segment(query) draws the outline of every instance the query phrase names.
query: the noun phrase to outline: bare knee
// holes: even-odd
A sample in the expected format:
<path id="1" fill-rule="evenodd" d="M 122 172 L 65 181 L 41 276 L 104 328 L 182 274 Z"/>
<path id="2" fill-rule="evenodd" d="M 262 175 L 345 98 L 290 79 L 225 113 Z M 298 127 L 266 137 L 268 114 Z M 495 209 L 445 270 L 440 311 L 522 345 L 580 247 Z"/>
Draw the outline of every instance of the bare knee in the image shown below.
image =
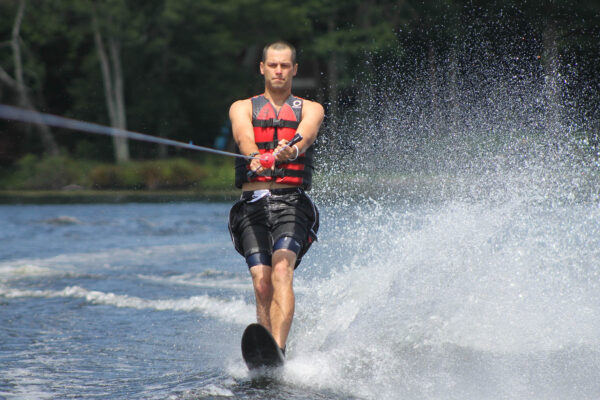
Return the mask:
<path id="1" fill-rule="evenodd" d="M 265 266 L 261 266 L 260 268 L 254 267 L 251 269 L 254 290 L 257 298 L 262 301 L 270 301 L 273 291 L 273 287 L 271 279 L 271 267 Z"/>
<path id="2" fill-rule="evenodd" d="M 254 282 L 254 290 L 257 297 L 262 300 L 268 300 L 272 296 L 273 288 L 270 279 L 262 279 Z"/>
<path id="3" fill-rule="evenodd" d="M 294 252 L 287 250 L 279 250 L 273 254 L 273 267 L 271 278 L 273 286 L 285 285 L 289 285 L 292 283 L 294 271 L 296 256 Z"/>

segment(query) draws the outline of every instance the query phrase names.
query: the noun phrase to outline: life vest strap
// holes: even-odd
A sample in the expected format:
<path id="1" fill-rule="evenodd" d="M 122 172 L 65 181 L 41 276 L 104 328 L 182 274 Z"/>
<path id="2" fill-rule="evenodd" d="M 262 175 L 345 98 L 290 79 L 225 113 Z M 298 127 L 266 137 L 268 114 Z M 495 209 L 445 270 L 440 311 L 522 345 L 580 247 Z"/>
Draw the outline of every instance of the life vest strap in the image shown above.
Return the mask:
<path id="1" fill-rule="evenodd" d="M 304 177 L 308 175 L 308 171 L 302 170 L 285 170 L 281 168 L 276 168 L 273 170 L 269 170 L 265 171 L 260 175 L 265 176 L 276 177 L 280 178 L 287 177 Z"/>
<path id="2" fill-rule="evenodd" d="M 271 150 L 275 149 L 278 145 L 278 143 L 276 142 L 271 141 L 267 142 L 262 142 L 256 143 L 258 148 L 262 150 Z"/>
<path id="3" fill-rule="evenodd" d="M 269 127 L 285 128 L 289 128 L 296 129 L 299 125 L 299 121 L 294 121 L 278 119 L 271 118 L 269 119 L 257 119 L 253 118 L 252 123 L 253 127 L 260 127 L 264 128 Z"/>

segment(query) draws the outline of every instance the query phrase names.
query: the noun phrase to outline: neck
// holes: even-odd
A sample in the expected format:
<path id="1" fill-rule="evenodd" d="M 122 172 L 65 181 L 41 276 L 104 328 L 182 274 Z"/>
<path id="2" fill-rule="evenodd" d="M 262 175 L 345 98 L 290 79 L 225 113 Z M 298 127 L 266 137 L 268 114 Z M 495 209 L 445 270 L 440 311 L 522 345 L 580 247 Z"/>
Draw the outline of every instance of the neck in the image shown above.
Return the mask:
<path id="1" fill-rule="evenodd" d="M 281 107 L 289 97 L 291 94 L 291 90 L 274 91 L 270 90 L 267 88 L 265 88 L 265 92 L 264 94 L 267 99 L 277 107 Z"/>

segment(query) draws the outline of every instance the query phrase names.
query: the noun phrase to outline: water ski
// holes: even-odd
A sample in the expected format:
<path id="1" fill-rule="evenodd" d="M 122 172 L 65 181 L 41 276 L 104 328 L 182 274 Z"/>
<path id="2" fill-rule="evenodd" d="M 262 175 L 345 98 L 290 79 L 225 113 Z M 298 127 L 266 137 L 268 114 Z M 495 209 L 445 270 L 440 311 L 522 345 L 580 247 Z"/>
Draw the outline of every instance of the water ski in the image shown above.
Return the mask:
<path id="1" fill-rule="evenodd" d="M 284 362 L 284 358 L 280 348 L 268 330 L 259 324 L 254 323 L 247 326 L 243 334 L 241 343 L 242 353 L 245 362 L 249 369 L 252 370 L 263 368 L 274 368 L 281 367 Z"/>

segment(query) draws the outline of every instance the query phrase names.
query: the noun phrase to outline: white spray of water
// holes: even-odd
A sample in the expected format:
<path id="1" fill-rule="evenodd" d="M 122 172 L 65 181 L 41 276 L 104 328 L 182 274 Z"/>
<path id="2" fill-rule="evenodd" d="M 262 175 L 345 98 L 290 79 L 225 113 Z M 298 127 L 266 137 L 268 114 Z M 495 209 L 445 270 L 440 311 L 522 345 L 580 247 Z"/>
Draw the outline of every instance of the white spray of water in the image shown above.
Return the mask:
<path id="1" fill-rule="evenodd" d="M 542 213 L 523 218 L 522 209 L 506 204 L 492 209 L 479 205 L 454 203 L 419 215 L 384 212 L 390 222 L 379 232 L 364 228 L 380 220 L 382 208 L 376 205 L 353 225 L 338 234 L 363 238 L 368 243 L 353 251 L 348 245 L 346 263 L 321 282 L 302 300 L 295 328 L 300 332 L 292 346 L 298 357 L 292 357 L 289 370 L 292 378 L 310 385 L 319 384 L 370 398 L 396 398 L 400 394 L 416 398 L 441 398 L 448 389 L 460 399 L 474 389 L 480 398 L 486 398 L 484 388 L 494 380 L 496 394 L 503 390 L 517 398 L 522 394 L 508 383 L 520 376 L 537 373 L 542 376 L 523 389 L 539 391 L 554 374 L 570 375 L 578 373 L 553 364 L 553 358 L 565 356 L 579 368 L 586 365 L 598 366 L 600 345 L 600 282 L 597 264 L 600 259 L 600 208 L 565 209 L 546 215 Z M 591 374 L 578 394 L 598 393 L 597 377 Z M 478 368 L 487 376 L 463 383 Z M 529 357 L 534 357 L 513 370 L 508 367 Z M 581 348 L 587 356 L 579 356 Z"/>
<path id="2" fill-rule="evenodd" d="M 318 176 L 314 196 L 322 208 L 324 230 L 306 262 L 314 264 L 315 285 L 298 302 L 286 375 L 292 382 L 336 390 L 350 395 L 373 399 L 504 398 L 595 398 L 600 396 L 600 264 L 600 174 L 594 150 L 578 135 L 587 125 L 570 117 L 564 105 L 560 114 L 544 97 L 544 80 L 535 74 L 505 77 L 502 70 L 482 83 L 465 87 L 440 86 L 440 92 L 453 92 L 460 100 L 454 106 L 436 111 L 423 93 L 430 89 L 401 74 L 368 86 L 358 97 L 356 108 L 350 108 L 321 147 L 322 173 Z M 441 110 L 453 114 L 440 117 Z"/>

